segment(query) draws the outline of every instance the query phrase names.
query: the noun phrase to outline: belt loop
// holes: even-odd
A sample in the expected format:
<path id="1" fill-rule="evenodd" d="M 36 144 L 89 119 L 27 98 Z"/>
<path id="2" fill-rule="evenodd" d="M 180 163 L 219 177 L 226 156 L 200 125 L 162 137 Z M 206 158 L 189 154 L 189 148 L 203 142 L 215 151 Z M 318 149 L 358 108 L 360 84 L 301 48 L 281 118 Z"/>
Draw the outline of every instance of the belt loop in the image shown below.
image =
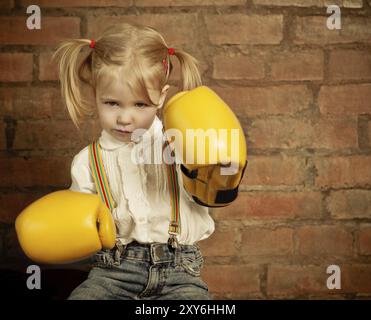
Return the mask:
<path id="1" fill-rule="evenodd" d="M 182 262 L 181 257 L 181 245 L 179 244 L 175 249 L 175 265 L 181 265 Z"/>
<path id="2" fill-rule="evenodd" d="M 120 265 L 120 258 L 122 253 L 126 247 L 126 245 L 123 245 L 119 240 L 115 242 L 117 243 L 116 244 L 114 248 L 114 255 L 115 265 Z"/>

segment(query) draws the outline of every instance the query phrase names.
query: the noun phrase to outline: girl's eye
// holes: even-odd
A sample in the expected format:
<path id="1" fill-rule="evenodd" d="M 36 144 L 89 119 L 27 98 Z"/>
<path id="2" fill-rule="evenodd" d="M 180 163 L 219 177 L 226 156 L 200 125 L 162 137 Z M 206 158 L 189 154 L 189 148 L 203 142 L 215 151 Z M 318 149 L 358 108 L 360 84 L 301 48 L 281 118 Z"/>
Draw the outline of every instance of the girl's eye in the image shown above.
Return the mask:
<path id="1" fill-rule="evenodd" d="M 145 103 L 139 102 L 135 104 L 136 106 L 140 108 L 145 108 L 143 107 L 149 106 Z M 104 103 L 110 105 L 108 106 L 113 106 L 118 105 L 118 103 L 114 101 L 107 101 Z"/>
<path id="2" fill-rule="evenodd" d="M 147 104 L 139 102 L 135 104 L 137 105 L 136 106 L 140 107 L 138 108 L 143 108 L 147 106 Z"/>
<path id="3" fill-rule="evenodd" d="M 118 104 L 114 101 L 106 101 L 105 104 L 107 104 L 111 106 L 116 105 Z"/>

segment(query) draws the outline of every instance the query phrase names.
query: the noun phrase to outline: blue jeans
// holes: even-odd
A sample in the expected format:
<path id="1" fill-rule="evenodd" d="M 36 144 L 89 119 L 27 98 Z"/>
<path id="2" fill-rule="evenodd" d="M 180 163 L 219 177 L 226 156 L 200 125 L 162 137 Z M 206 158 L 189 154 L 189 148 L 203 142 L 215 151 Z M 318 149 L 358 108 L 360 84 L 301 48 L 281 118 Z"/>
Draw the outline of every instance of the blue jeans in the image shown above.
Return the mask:
<path id="1" fill-rule="evenodd" d="M 106 249 L 100 251 L 93 256 L 93 266 L 86 280 L 73 290 L 68 299 L 73 300 L 141 300 L 161 300 L 194 299 L 207 300 L 211 299 L 206 283 L 201 280 L 200 273 L 203 263 L 203 258 L 199 249 L 198 245 L 181 245 L 175 249 L 164 243 L 141 244 L 134 241 L 124 246 L 119 245 L 110 250 Z"/>

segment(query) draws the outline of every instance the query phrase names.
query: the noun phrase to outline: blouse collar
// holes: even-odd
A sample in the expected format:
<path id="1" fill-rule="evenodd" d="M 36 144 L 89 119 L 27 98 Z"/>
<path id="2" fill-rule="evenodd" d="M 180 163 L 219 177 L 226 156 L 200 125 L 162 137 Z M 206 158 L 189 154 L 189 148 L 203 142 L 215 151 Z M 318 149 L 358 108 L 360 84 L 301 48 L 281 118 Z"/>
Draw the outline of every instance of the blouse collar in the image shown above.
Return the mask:
<path id="1" fill-rule="evenodd" d="M 160 119 L 156 115 L 154 120 L 148 130 L 143 130 L 140 134 L 135 137 L 133 137 L 131 142 L 124 142 L 119 140 L 112 135 L 110 133 L 103 129 L 99 140 L 100 145 L 102 149 L 109 150 L 113 150 L 125 146 L 131 148 L 136 145 L 141 143 L 145 145 L 147 144 L 151 144 L 152 138 L 153 137 L 155 141 L 158 137 L 162 137 L 162 133 L 163 125 Z"/>

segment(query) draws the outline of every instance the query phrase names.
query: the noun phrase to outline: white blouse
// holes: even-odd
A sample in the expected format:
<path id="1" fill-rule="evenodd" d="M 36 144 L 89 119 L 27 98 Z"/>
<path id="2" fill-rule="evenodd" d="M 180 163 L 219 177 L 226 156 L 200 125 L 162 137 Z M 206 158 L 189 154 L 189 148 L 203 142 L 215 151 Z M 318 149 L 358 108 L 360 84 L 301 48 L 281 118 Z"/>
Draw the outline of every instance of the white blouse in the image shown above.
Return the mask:
<path id="1" fill-rule="evenodd" d="M 151 126 L 144 135 L 137 137 L 131 142 L 122 142 L 103 130 L 99 139 L 102 151 L 102 158 L 112 196 L 118 206 L 111 211 L 116 225 L 117 238 L 123 245 L 135 240 L 142 243 L 150 243 L 155 242 L 166 243 L 169 237 L 168 231 L 171 214 L 170 194 L 167 184 L 167 176 L 165 164 L 161 165 L 162 158 L 163 128 L 161 120 L 156 116 Z M 199 241 L 207 238 L 214 232 L 215 224 L 209 213 L 209 208 L 196 204 L 183 187 L 180 165 L 177 161 L 176 168 L 179 182 L 180 196 L 180 208 L 181 232 L 178 238 L 179 243 L 191 245 Z M 88 145 L 74 157 L 71 167 L 72 184 L 70 190 L 86 193 L 97 193 L 89 162 Z M 162 179 L 163 183 L 161 190 L 156 186 L 156 179 Z M 152 157 L 152 162 L 141 163 L 138 159 L 148 159 L 147 156 Z"/>

